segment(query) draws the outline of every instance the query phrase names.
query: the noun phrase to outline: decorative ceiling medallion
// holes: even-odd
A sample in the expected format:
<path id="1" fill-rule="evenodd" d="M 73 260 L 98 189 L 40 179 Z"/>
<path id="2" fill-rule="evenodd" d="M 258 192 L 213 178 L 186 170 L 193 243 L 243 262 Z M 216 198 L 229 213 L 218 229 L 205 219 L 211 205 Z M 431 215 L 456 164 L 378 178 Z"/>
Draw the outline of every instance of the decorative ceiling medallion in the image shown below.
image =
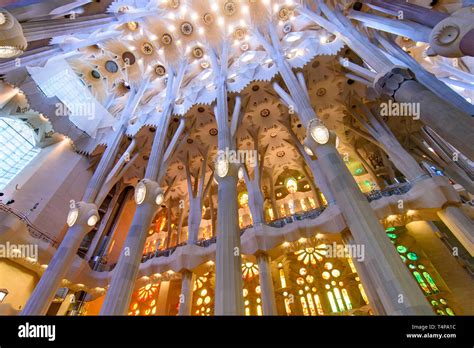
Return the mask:
<path id="1" fill-rule="evenodd" d="M 155 67 L 155 72 L 159 77 L 160 75 L 160 77 L 165 75 L 166 74 L 166 70 L 164 66 L 160 65 L 159 65 Z"/>
<path id="2" fill-rule="evenodd" d="M 134 64 L 136 61 L 136 59 L 133 53 L 127 51 L 122 54 L 122 58 L 125 63 L 125 65 L 129 66 Z"/>
<path id="3" fill-rule="evenodd" d="M 253 85 L 252 87 L 252 91 L 255 91 L 253 92 L 259 91 L 260 87 L 257 85 Z"/>
<path id="4" fill-rule="evenodd" d="M 181 25 L 180 30 L 181 28 L 181 33 L 186 36 L 188 36 L 192 34 L 193 32 L 193 27 L 191 23 L 187 22 L 183 22 Z"/>
<path id="5" fill-rule="evenodd" d="M 276 155 L 277 157 L 281 158 L 285 156 L 285 151 L 278 151 Z"/>
<path id="6" fill-rule="evenodd" d="M 234 32 L 234 34 L 233 35 L 235 40 L 242 40 L 244 39 L 246 34 L 246 30 L 243 28 L 238 27 Z"/>
<path id="7" fill-rule="evenodd" d="M 289 23 L 288 23 L 284 25 L 283 28 L 283 33 L 286 34 L 290 33 L 292 30 L 292 25 Z"/>
<path id="8" fill-rule="evenodd" d="M 180 0 L 169 0 L 168 2 L 170 7 L 174 9 L 178 8 L 180 5 Z"/>
<path id="9" fill-rule="evenodd" d="M 170 45 L 172 43 L 173 39 L 171 35 L 167 33 L 163 34 L 163 35 L 161 39 L 162 44 L 165 45 Z"/>
<path id="10" fill-rule="evenodd" d="M 128 6 L 121 6 L 118 10 L 119 13 L 124 13 L 128 11 L 129 10 Z"/>
<path id="11" fill-rule="evenodd" d="M 218 130 L 216 128 L 212 128 L 209 130 L 209 134 L 212 136 L 216 136 L 218 134 Z"/>
<path id="12" fill-rule="evenodd" d="M 192 144 L 194 142 L 193 139 L 187 139 L 187 143 L 190 144 Z"/>
<path id="13" fill-rule="evenodd" d="M 274 132 L 270 134 L 270 137 L 273 138 L 277 137 L 277 133 L 275 132 Z"/>
<path id="14" fill-rule="evenodd" d="M 205 112 L 205 109 L 202 107 L 198 107 L 198 109 L 197 109 L 199 113 L 201 113 Z"/>
<path id="15" fill-rule="evenodd" d="M 260 116 L 266 118 L 264 117 L 268 117 L 270 114 L 270 110 L 265 108 L 266 109 L 262 109 L 260 113 Z"/>
<path id="16" fill-rule="evenodd" d="M 205 13 L 202 18 L 203 18 L 203 20 L 204 24 L 209 25 L 211 25 L 213 23 L 214 19 L 213 15 L 210 13 Z"/>
<path id="17" fill-rule="evenodd" d="M 144 42 L 141 47 L 141 52 L 146 55 L 151 55 L 153 52 L 153 46 L 152 44 L 148 42 Z"/>
<path id="18" fill-rule="evenodd" d="M 183 170 L 184 168 L 184 166 L 180 165 L 179 164 L 177 168 L 180 170 Z"/>
<path id="19" fill-rule="evenodd" d="M 118 67 L 117 63 L 111 60 L 110 60 L 105 63 L 105 67 L 106 71 L 110 72 L 111 73 L 116 73 L 118 71 Z"/>
<path id="20" fill-rule="evenodd" d="M 249 45 L 246 43 L 245 43 L 240 46 L 241 50 L 245 52 L 246 51 L 249 49 Z"/>
<path id="21" fill-rule="evenodd" d="M 209 68 L 210 65 L 209 62 L 205 61 L 202 61 L 200 64 L 201 68 L 205 69 Z"/>
<path id="22" fill-rule="evenodd" d="M 318 88 L 316 92 L 316 95 L 320 97 L 324 96 L 326 93 L 327 92 L 325 88 Z"/>
<path id="23" fill-rule="evenodd" d="M 331 33 L 332 34 L 328 34 L 327 39 L 326 37 L 323 43 L 331 43 L 335 41 L 336 39 L 336 35 L 335 35 Z"/>
<path id="24" fill-rule="evenodd" d="M 281 21 L 285 21 L 289 20 L 292 15 L 293 15 L 293 11 L 292 10 L 285 7 L 284 7 L 280 9 L 278 14 L 279 18 Z"/>
<path id="25" fill-rule="evenodd" d="M 232 16 L 236 12 L 237 8 L 236 4 L 234 0 L 227 0 L 224 4 L 224 14 L 228 16 Z"/>
<path id="26" fill-rule="evenodd" d="M 132 31 L 136 31 L 138 28 L 139 24 L 135 21 L 130 21 L 132 22 L 128 22 L 127 25 L 128 29 Z"/>
<path id="27" fill-rule="evenodd" d="M 193 56 L 197 59 L 199 59 L 203 57 L 204 53 L 201 47 L 194 47 L 193 50 Z"/>

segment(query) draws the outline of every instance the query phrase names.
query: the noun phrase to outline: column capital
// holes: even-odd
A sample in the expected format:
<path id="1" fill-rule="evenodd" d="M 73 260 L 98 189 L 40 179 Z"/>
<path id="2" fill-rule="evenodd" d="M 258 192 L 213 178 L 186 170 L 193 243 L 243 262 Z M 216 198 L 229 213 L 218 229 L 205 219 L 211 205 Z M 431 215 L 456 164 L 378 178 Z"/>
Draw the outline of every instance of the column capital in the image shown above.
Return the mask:
<path id="1" fill-rule="evenodd" d="M 164 192 L 163 190 L 156 181 L 148 179 L 143 179 L 136 185 L 135 190 L 135 202 L 139 205 L 146 203 L 160 205 L 164 202 Z"/>
<path id="2" fill-rule="evenodd" d="M 398 66 L 396 66 L 387 71 L 385 71 L 377 75 L 374 81 L 374 88 L 376 92 L 380 95 L 387 95 L 390 97 L 394 97 L 396 93 L 401 86 L 405 81 L 412 80 L 416 80 L 415 76 L 413 72 L 407 68 Z"/>
<path id="3" fill-rule="evenodd" d="M 87 228 L 81 229 L 87 233 L 95 226 L 99 219 L 98 209 L 95 203 L 90 203 L 82 201 L 76 203 L 70 210 L 67 217 L 67 223 L 69 227 L 78 226 L 82 226 Z"/>

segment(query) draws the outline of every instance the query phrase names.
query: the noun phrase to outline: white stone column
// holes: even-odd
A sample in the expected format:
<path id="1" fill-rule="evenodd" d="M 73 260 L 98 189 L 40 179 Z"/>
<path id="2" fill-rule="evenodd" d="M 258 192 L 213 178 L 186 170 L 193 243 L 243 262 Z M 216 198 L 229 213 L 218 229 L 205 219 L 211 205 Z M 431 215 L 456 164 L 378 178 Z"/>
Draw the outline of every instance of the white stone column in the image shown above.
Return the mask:
<path id="1" fill-rule="evenodd" d="M 21 315 L 46 315 L 47 312 L 55 295 L 75 256 L 84 237 L 93 227 L 87 224 L 89 210 L 94 212 L 98 216 L 96 208 L 94 204 L 80 202 L 81 206 L 77 223 L 73 226 L 69 228 L 65 236 L 58 249 L 55 253 L 52 259 L 21 313 Z"/>
<path id="2" fill-rule="evenodd" d="M 83 239 L 87 233 L 91 231 L 97 220 L 91 226 L 88 219 L 93 215 L 99 217 L 96 206 L 94 202 L 107 174 L 113 165 L 118 152 L 120 143 L 123 137 L 125 128 L 121 126 L 116 132 L 115 136 L 112 142 L 106 149 L 88 185 L 82 202 L 76 203 L 70 210 L 77 209 L 77 216 L 73 224 L 68 230 L 61 244 L 51 260 L 49 265 L 24 308 L 21 315 L 45 315 L 63 279 L 70 267 Z"/>
<path id="3" fill-rule="evenodd" d="M 327 177 L 337 202 L 355 242 L 363 248 L 363 263 L 370 278 L 370 282 L 376 290 L 385 311 L 389 315 L 434 315 L 430 305 L 418 287 L 414 279 L 404 265 L 395 249 L 388 239 L 382 226 L 367 200 L 358 187 L 354 179 L 334 147 L 335 141 L 335 135 L 330 132 L 330 140 L 324 145 L 316 143 L 308 133 L 307 144 L 316 154 Z"/>
<path id="4" fill-rule="evenodd" d="M 236 135 L 237 127 L 242 115 L 240 97 L 236 97 L 236 104 L 232 114 L 231 125 L 228 121 L 229 113 L 226 84 L 228 57 L 228 45 L 224 44 L 219 58 L 214 50 L 209 51 L 215 75 L 215 83 L 217 87 L 217 93 L 215 113 L 218 129 L 218 157 L 216 161 L 215 177 L 218 182 L 217 238 L 216 245 L 215 296 L 215 315 L 243 315 L 244 311 L 242 283 L 240 232 L 238 217 L 237 188 L 239 163 L 230 163 L 226 155 L 227 151 L 232 151 L 236 149 Z"/>
<path id="5" fill-rule="evenodd" d="M 179 300 L 179 310 L 178 315 L 183 316 L 187 315 L 188 316 L 193 314 L 191 313 L 192 307 L 193 296 L 194 278 L 194 272 L 186 270 L 181 272 L 182 276 L 181 288 L 181 292 Z"/>
<path id="6" fill-rule="evenodd" d="M 472 256 L 474 256 L 474 223 L 469 217 L 465 215 L 459 207 L 450 205 L 439 211 L 436 213 L 441 220 L 449 229 L 469 253 Z"/>
<path id="7" fill-rule="evenodd" d="M 269 255 L 265 253 L 259 253 L 257 256 L 257 261 L 259 269 L 259 276 L 262 302 L 264 315 L 277 315 L 277 308 L 275 298 L 275 294 L 273 282 L 272 278 L 271 265 L 271 259 Z"/>
<path id="8" fill-rule="evenodd" d="M 168 148 L 165 154 L 167 131 L 171 117 L 175 97 L 180 86 L 185 70 L 185 65 L 181 64 L 177 76 L 172 70 L 169 74 L 166 98 L 156 131 L 153 141 L 150 157 L 147 166 L 144 179 L 139 183 L 142 187 L 144 197 L 137 206 L 130 230 L 125 241 L 121 255 L 114 270 L 112 279 L 100 312 L 101 315 L 126 315 L 134 288 L 140 265 L 148 229 L 155 214 L 164 197 L 163 192 L 160 188 L 158 183 L 160 171 L 164 170 L 163 166 L 166 162 L 166 153 L 171 153 Z M 171 146 L 177 144 L 172 141 Z M 161 195 L 159 201 L 157 195 Z"/>

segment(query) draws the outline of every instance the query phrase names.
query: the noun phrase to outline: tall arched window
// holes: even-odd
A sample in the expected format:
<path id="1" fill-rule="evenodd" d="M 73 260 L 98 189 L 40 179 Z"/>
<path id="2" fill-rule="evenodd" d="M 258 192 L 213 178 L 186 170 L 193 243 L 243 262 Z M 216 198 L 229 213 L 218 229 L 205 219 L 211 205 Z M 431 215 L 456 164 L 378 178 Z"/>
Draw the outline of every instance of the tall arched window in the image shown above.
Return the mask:
<path id="1" fill-rule="evenodd" d="M 0 189 L 2 189 L 39 153 L 39 149 L 35 148 L 35 141 L 32 128 L 31 130 L 23 121 L 4 118 L 0 118 Z"/>

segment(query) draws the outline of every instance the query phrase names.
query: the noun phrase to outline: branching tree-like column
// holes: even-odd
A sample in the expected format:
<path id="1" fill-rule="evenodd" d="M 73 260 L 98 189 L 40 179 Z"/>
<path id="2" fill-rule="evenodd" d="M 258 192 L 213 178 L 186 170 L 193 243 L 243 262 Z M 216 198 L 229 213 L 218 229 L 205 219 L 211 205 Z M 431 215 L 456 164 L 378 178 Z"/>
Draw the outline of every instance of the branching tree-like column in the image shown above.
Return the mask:
<path id="1" fill-rule="evenodd" d="M 139 102 L 148 86 L 147 79 L 136 93 L 131 92 L 125 109 L 122 114 L 118 129 L 115 131 L 111 141 L 104 152 L 96 169 L 92 177 L 89 182 L 81 202 L 71 202 L 71 209 L 68 215 L 67 222 L 69 228 L 64 238 L 24 308 L 21 315 L 45 315 L 63 279 L 70 267 L 85 235 L 91 231 L 98 221 L 99 216 L 97 207 L 101 205 L 103 199 L 98 196 L 100 191 L 106 181 L 107 176 L 113 168 L 120 148 L 120 145 L 125 135 L 126 125 L 128 118 L 128 111 L 133 110 Z"/>
<path id="2" fill-rule="evenodd" d="M 255 161 L 255 166 L 253 169 L 253 176 L 249 171 L 245 162 L 242 167 L 244 178 L 249 196 L 249 206 L 252 216 L 252 222 L 253 226 L 260 226 L 265 223 L 264 206 L 264 198 L 261 189 L 261 180 L 263 172 L 265 156 L 268 148 L 268 145 L 263 148 L 260 148 L 259 143 L 259 136 L 260 128 L 255 129 L 257 130 L 247 129 L 247 131 L 253 140 L 254 144 L 254 150 L 257 155 Z"/>
<path id="3" fill-rule="evenodd" d="M 420 106 L 420 120 L 434 130 L 441 136 L 470 159 L 474 161 L 474 148 L 463 139 L 474 139 L 474 121 L 470 116 L 459 109 L 453 107 L 417 81 L 413 73 L 405 68 L 396 67 L 384 54 L 380 49 L 369 41 L 367 37 L 362 35 L 339 10 L 332 10 L 322 1 L 317 1 L 318 6 L 328 19 L 323 18 L 310 10 L 302 7 L 299 8 L 300 13 L 331 32 L 337 35 L 361 58 L 379 74 L 375 77 L 374 88 L 380 94 L 384 94 L 398 102 L 409 103 Z"/>
<path id="4" fill-rule="evenodd" d="M 312 158 L 314 155 L 312 151 L 307 147 L 302 144 L 293 129 L 291 125 L 291 114 L 288 115 L 288 120 L 280 121 L 280 122 L 287 130 L 290 136 L 290 139 L 282 139 L 286 142 L 292 146 L 294 146 L 298 152 L 310 169 L 314 180 L 315 185 L 320 189 L 324 196 L 329 206 L 333 205 L 336 203 L 332 192 L 329 186 L 329 184 L 318 163 L 317 160 Z"/>
<path id="5" fill-rule="evenodd" d="M 164 200 L 164 194 L 158 182 L 160 171 L 167 162 L 166 154 L 172 153 L 173 149 L 166 145 L 167 132 L 172 114 L 175 99 L 182 82 L 186 67 L 185 63 L 181 63 L 177 72 L 170 68 L 169 70 L 165 101 L 163 106 L 163 110 L 160 114 L 144 179 L 135 187 L 135 199 L 137 203 L 135 214 L 120 257 L 116 267 L 101 310 L 101 315 L 125 315 L 128 310 L 140 264 L 148 229 L 157 209 Z M 169 144 L 175 146 L 177 142 L 177 138 Z"/>
<path id="6" fill-rule="evenodd" d="M 295 75 L 284 57 L 276 31 L 273 25 L 269 25 L 271 44 L 257 31 L 257 37 L 275 62 L 286 85 L 289 94 L 274 84 L 276 92 L 294 108 L 307 129 L 306 144 L 318 158 L 322 170 L 328 181 L 337 203 L 357 244 L 363 245 L 365 251 L 363 264 L 367 271 L 360 274 L 362 280 L 366 287 L 371 286 L 376 287 L 378 299 L 371 299 L 371 302 L 381 301 L 386 312 L 391 315 L 404 314 L 417 314 L 432 315 L 433 311 L 411 275 L 401 261 L 398 254 L 386 236 L 384 229 L 337 151 L 335 147 L 335 135 L 328 130 L 318 119 L 314 110 L 311 105 L 303 75 Z M 360 267 L 361 263 L 353 255 L 356 267 Z"/>
<path id="7" fill-rule="evenodd" d="M 422 180 L 428 179 L 430 176 L 424 171 L 413 157 L 401 145 L 395 136 L 376 112 L 373 112 L 362 103 L 356 102 L 359 108 L 367 118 L 367 120 L 349 107 L 348 109 L 351 113 L 367 130 L 370 134 L 389 156 L 393 163 L 412 184 Z M 460 208 L 460 201 L 458 204 L 450 203 L 437 213 L 440 218 L 449 228 L 471 255 L 474 253 L 474 225 L 472 221 Z M 431 143 L 436 146 L 435 142 Z"/>
<path id="8" fill-rule="evenodd" d="M 211 50 L 210 55 L 214 71 L 214 75 L 217 92 L 216 106 L 214 111 L 218 128 L 218 155 L 216 160 L 215 175 L 218 185 L 218 201 L 216 263 L 215 308 L 215 315 L 244 315 L 242 287 L 241 255 L 240 232 L 238 217 L 237 192 L 238 170 L 240 165 L 225 155 L 236 150 L 236 133 L 238 124 L 241 117 L 241 102 L 240 97 L 236 97 L 236 101 L 232 115 L 231 123 L 229 126 L 228 117 L 229 112 L 228 107 L 226 82 L 228 61 L 228 46 L 224 43 L 219 59 L 215 50 Z"/>
<path id="9" fill-rule="evenodd" d="M 208 194 L 213 180 L 213 175 L 212 171 L 207 183 L 205 183 L 208 155 L 208 148 L 204 149 L 205 150 L 199 149 L 202 159 L 201 167 L 195 174 L 191 173 L 190 164 L 189 151 L 187 154 L 186 160 L 184 164 L 186 171 L 187 185 L 188 189 L 189 201 L 188 228 L 188 244 L 196 244 L 198 240 L 200 226 L 202 219 L 202 210 L 204 199 Z M 191 315 L 193 293 L 194 273 L 190 270 L 185 269 L 181 272 L 182 276 L 182 286 L 179 304 L 179 315 Z"/>

